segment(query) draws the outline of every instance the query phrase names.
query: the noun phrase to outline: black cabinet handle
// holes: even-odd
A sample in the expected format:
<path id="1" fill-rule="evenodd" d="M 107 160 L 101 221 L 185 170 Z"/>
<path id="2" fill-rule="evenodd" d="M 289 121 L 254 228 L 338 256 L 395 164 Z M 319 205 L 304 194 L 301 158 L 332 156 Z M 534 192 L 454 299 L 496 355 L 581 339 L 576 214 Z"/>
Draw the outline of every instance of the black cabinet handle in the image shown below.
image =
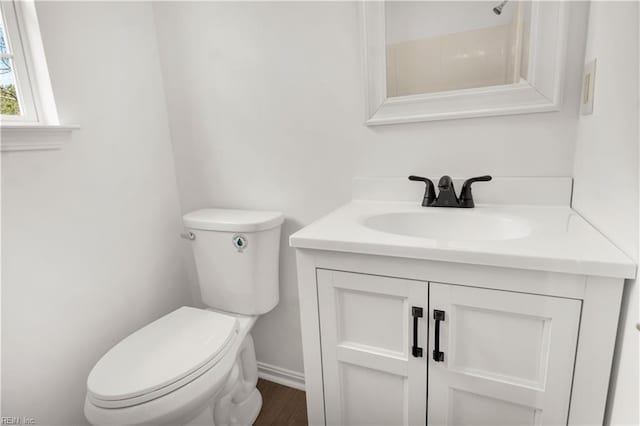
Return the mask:
<path id="1" fill-rule="evenodd" d="M 445 311 L 439 310 L 434 310 L 435 329 L 434 336 L 434 341 L 433 360 L 437 362 L 444 362 L 444 353 L 440 351 L 440 322 L 445 320 Z"/>
<path id="2" fill-rule="evenodd" d="M 423 349 L 418 346 L 418 319 L 423 317 L 423 308 L 412 306 L 413 328 L 413 336 L 412 355 L 415 357 L 423 357 Z"/>

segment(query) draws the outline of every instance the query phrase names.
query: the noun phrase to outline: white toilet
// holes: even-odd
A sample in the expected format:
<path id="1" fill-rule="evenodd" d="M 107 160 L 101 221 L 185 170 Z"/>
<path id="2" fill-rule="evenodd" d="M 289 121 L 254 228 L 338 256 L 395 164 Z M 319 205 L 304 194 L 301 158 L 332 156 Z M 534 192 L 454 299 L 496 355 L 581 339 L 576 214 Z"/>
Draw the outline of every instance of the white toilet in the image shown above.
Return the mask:
<path id="1" fill-rule="evenodd" d="M 84 414 L 92 424 L 157 424 L 184 425 L 190 424 L 247 425 L 252 424 L 261 409 L 262 399 L 256 387 L 257 371 L 254 347 L 250 331 L 258 315 L 268 312 L 279 302 L 278 271 L 280 232 L 283 216 L 280 212 L 204 209 L 184 215 L 183 220 L 193 247 L 202 299 L 209 309 L 181 307 L 135 332 L 118 343 L 100 359 L 88 375 Z"/>

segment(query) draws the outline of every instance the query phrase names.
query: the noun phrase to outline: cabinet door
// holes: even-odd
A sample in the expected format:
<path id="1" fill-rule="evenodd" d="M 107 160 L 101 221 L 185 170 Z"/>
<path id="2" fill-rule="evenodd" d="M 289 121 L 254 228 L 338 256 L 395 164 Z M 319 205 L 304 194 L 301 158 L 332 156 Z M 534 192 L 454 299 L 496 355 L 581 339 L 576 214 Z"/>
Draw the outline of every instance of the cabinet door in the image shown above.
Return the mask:
<path id="1" fill-rule="evenodd" d="M 433 425 L 566 425 L 568 414 L 581 305 L 578 300 L 443 284 L 431 283 L 429 294 L 429 328 L 430 334 L 429 353 L 428 424 Z M 434 310 L 444 311 L 444 321 L 439 321 L 439 350 L 444 353 L 442 362 L 434 360 L 436 325 Z"/>
<path id="2" fill-rule="evenodd" d="M 426 421 L 426 368 L 427 351 L 426 324 L 428 283 L 362 274 L 319 270 L 317 275 L 326 423 L 332 425 L 424 425 Z M 417 342 L 422 351 L 422 356 L 414 356 L 412 352 L 414 327 L 413 307 L 423 308 L 423 318 L 416 317 Z"/>

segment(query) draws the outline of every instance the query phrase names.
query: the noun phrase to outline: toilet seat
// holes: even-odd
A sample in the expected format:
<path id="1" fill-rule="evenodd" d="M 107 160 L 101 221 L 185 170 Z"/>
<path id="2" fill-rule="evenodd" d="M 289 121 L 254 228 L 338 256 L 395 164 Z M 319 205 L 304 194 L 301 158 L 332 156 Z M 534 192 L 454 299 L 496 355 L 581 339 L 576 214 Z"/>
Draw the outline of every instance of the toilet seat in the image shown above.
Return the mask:
<path id="1" fill-rule="evenodd" d="M 237 318 L 217 312 L 188 307 L 181 307 L 137 331 L 121 341 L 105 354 L 92 370 L 87 381 L 88 399 L 96 406 L 106 408 L 122 408 L 142 403 L 162 396 L 194 380 L 215 366 L 227 353 L 237 338 L 239 325 Z"/>

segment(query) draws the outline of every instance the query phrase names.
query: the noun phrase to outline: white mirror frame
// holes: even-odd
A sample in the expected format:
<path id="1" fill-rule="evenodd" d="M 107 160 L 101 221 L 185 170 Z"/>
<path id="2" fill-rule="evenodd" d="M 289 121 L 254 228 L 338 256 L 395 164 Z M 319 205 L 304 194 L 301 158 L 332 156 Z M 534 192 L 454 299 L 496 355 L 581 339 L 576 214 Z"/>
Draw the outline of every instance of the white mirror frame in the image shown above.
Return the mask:
<path id="1" fill-rule="evenodd" d="M 568 9 L 564 1 L 545 2 L 541 1 L 531 1 L 531 14 L 528 79 L 514 84 L 387 98 L 386 73 L 385 6 L 383 1 L 368 1 L 362 3 L 361 16 L 364 33 L 366 90 L 367 96 L 367 126 L 476 117 L 558 111 L 561 105 L 568 29 Z"/>

